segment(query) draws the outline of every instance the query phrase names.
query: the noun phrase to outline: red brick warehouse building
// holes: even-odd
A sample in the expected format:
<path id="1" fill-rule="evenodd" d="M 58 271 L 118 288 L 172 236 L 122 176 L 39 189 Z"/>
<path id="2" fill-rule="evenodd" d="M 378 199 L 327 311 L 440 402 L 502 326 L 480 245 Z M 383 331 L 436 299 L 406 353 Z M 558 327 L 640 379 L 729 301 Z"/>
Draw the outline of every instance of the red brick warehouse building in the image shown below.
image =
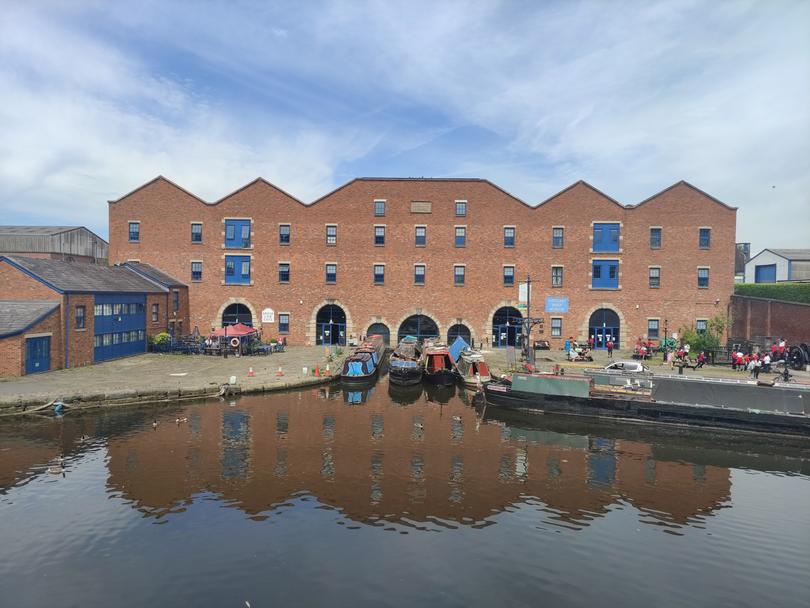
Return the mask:
<path id="1" fill-rule="evenodd" d="M 217 201 L 208 203 L 160 176 L 109 205 L 110 257 L 112 262 L 140 261 L 160 268 L 190 285 L 190 324 L 203 332 L 237 320 L 261 327 L 265 336 L 287 335 L 291 344 L 344 343 L 348 338 L 376 332 L 389 333 L 393 342 L 401 334 L 466 336 L 498 346 L 515 343 L 521 321 L 518 281 L 532 274 L 532 316 L 544 316 L 543 336 L 557 348 L 568 335 L 581 339 L 594 334 L 599 346 L 610 336 L 623 345 L 640 336 L 663 337 L 665 319 L 671 330 L 701 325 L 719 313 L 725 314 L 733 290 L 736 210 L 682 180 L 637 205 L 623 205 L 581 180 L 535 207 L 482 179 L 357 178 L 308 205 L 260 178 Z"/>

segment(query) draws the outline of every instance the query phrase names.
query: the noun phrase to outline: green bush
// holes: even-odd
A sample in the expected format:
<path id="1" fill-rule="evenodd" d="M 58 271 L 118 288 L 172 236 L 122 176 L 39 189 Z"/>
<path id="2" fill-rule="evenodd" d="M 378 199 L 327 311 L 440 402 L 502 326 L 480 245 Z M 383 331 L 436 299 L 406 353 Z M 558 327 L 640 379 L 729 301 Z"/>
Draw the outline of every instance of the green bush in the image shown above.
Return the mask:
<path id="1" fill-rule="evenodd" d="M 721 314 L 707 321 L 707 327 L 706 331 L 702 333 L 698 333 L 694 327 L 680 329 L 680 338 L 691 346 L 691 352 L 696 354 L 702 350 L 714 349 L 720 347 L 722 340 L 729 325 L 726 317 Z"/>
<path id="2" fill-rule="evenodd" d="M 772 299 L 790 302 L 810 303 L 810 283 L 746 283 L 735 285 L 735 294 L 737 295 Z"/>
<path id="3" fill-rule="evenodd" d="M 169 333 L 165 332 L 162 332 L 157 334 L 153 337 L 152 342 L 155 345 L 161 345 L 170 341 L 171 337 Z"/>

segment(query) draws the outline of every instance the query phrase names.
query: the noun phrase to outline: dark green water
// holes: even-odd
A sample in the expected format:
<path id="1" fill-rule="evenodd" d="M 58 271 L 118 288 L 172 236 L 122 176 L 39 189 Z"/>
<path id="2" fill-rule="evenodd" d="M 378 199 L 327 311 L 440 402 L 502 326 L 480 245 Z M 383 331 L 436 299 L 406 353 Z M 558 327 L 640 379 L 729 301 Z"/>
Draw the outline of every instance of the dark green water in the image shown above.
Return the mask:
<path id="1" fill-rule="evenodd" d="M 170 407 L 133 409 L 0 423 L 0 606 L 27 606 L 281 606 L 807 606 L 810 595 L 810 451 L 782 445 L 779 440 L 579 422 L 545 416 L 530 417 L 487 410 L 484 420 L 469 394 L 458 391 L 391 393 L 385 379 L 368 392 L 346 393 L 334 388 Z"/>

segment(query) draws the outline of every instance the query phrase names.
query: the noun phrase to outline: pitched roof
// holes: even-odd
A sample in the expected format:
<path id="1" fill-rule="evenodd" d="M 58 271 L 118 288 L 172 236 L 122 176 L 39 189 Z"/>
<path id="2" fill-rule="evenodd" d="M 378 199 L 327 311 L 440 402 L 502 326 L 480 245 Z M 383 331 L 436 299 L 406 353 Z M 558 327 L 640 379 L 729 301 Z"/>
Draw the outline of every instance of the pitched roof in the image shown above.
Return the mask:
<path id="1" fill-rule="evenodd" d="M 810 249 L 766 249 L 769 251 L 786 259 L 794 261 L 810 261 Z"/>
<path id="2" fill-rule="evenodd" d="M 0 225 L 0 235 L 43 235 L 48 236 L 82 228 L 81 226 L 14 226 Z"/>
<path id="3" fill-rule="evenodd" d="M 126 262 L 120 266 L 126 268 L 136 273 L 165 287 L 182 286 L 186 286 L 186 284 L 170 275 L 160 270 L 149 264 L 138 262 Z"/>
<path id="4" fill-rule="evenodd" d="M 2 300 L 0 304 L 0 338 L 21 333 L 46 317 L 55 310 L 59 308 L 60 303 L 56 301 L 14 301 Z"/>
<path id="5" fill-rule="evenodd" d="M 0 260 L 4 260 L 59 292 L 104 293 L 124 292 L 129 293 L 159 293 L 167 290 L 127 269 L 119 267 L 110 267 L 97 264 L 73 263 L 47 259 L 37 259 L 14 256 L 2 256 Z"/>

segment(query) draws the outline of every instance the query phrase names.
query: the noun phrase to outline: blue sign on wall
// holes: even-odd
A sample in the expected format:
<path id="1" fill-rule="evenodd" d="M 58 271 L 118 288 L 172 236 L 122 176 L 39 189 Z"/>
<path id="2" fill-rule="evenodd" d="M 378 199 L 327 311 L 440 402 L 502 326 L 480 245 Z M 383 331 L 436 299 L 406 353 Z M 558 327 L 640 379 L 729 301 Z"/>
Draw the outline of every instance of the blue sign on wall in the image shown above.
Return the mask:
<path id="1" fill-rule="evenodd" d="M 569 310 L 569 301 L 568 297 L 545 297 L 545 312 L 550 313 L 567 313 Z"/>

